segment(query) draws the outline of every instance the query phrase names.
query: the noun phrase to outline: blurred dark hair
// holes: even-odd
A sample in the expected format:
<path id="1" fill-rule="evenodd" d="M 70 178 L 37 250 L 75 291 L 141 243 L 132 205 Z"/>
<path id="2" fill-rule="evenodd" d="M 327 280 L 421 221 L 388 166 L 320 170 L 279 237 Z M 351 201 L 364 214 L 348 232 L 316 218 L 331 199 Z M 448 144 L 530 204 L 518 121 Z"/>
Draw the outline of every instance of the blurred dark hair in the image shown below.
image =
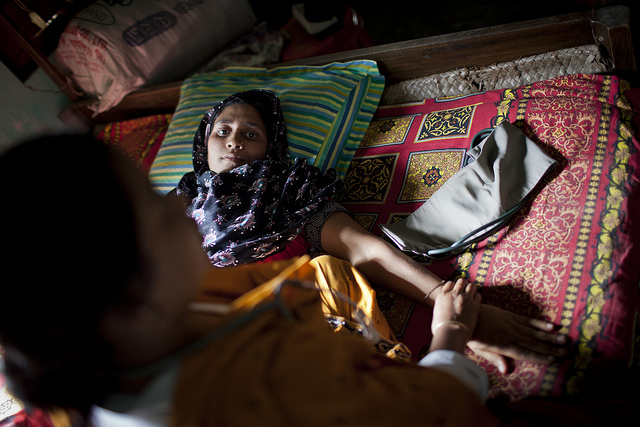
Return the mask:
<path id="1" fill-rule="evenodd" d="M 84 135 L 59 135 L 42 137 L 19 144 L 0 156 L 0 191 L 3 201 L 0 211 L 0 243 L 3 249 L 3 278 L 0 285 L 0 345 L 4 350 L 4 371 L 8 378 L 11 393 L 26 403 L 43 408 L 58 406 L 79 408 L 83 412 L 100 400 L 111 387 L 112 355 L 100 332 L 101 319 L 108 309 L 128 298 L 128 285 L 137 273 L 139 257 L 135 228 L 135 218 L 130 198 L 115 170 L 115 155 L 104 144 Z"/>

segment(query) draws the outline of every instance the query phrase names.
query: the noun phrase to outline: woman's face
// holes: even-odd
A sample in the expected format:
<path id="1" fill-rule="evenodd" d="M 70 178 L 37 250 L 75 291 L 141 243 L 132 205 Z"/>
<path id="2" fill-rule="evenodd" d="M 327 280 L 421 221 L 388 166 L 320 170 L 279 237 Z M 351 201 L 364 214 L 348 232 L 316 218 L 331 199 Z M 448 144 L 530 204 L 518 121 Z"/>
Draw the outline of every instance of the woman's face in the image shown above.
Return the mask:
<path id="1" fill-rule="evenodd" d="M 267 134 L 265 125 L 257 109 L 249 104 L 236 104 L 225 107 L 215 120 L 210 136 L 207 143 L 209 169 L 217 173 L 225 172 L 240 166 L 264 159 L 268 144 Z"/>

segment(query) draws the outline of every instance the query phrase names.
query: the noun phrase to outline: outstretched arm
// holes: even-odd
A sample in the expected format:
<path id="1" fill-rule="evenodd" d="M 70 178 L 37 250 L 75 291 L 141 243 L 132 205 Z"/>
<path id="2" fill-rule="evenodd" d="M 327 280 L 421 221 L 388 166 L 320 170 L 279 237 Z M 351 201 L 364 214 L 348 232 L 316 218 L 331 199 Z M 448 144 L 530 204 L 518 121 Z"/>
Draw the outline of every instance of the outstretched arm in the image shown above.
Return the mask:
<path id="1" fill-rule="evenodd" d="M 364 274 L 370 282 L 431 306 L 441 291 L 442 280 L 393 246 L 365 230 L 347 214 L 343 212 L 336 212 L 328 218 L 322 230 L 321 241 L 324 250 L 331 255 L 348 261 Z M 482 303 L 473 339 L 469 345 L 475 352 L 495 365 L 503 372 L 507 372 L 508 366 L 505 357 L 542 363 L 548 363 L 555 357 L 565 355 L 565 350 L 560 346 L 566 342 L 565 337 L 553 333 L 553 325 L 539 320 L 531 319 L 508 312 Z"/>
<path id="2" fill-rule="evenodd" d="M 321 243 L 324 250 L 331 255 L 348 261 L 364 274 L 369 281 L 375 284 L 406 296 L 417 301 L 423 301 L 432 307 L 443 281 L 425 268 L 407 256 L 387 242 L 368 232 L 347 214 L 343 212 L 336 212 L 327 219 L 322 230 Z"/>

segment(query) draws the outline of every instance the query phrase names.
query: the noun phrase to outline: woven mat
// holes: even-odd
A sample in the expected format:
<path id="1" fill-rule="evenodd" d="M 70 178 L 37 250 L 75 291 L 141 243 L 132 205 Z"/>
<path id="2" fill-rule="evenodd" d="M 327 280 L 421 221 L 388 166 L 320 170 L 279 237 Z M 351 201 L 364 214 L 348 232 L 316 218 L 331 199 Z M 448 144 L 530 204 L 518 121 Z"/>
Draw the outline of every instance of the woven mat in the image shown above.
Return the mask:
<path id="1" fill-rule="evenodd" d="M 381 104 L 393 104 L 447 96 L 458 96 L 484 92 L 496 89 L 503 89 L 516 87 L 559 76 L 582 73 L 589 74 L 596 74 L 608 71 L 606 64 L 602 58 L 596 45 L 586 45 L 522 58 L 514 61 L 495 64 L 484 68 L 460 68 L 447 72 L 409 80 L 388 86 L 384 91 Z"/>

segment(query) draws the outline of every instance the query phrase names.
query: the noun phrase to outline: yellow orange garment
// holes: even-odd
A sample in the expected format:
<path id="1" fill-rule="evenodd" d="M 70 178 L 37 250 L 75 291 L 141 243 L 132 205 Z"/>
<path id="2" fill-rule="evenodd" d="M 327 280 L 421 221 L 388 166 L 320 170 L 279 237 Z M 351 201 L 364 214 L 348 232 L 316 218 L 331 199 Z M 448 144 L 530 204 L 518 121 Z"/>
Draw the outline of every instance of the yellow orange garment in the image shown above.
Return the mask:
<path id="1" fill-rule="evenodd" d="M 232 322 L 279 298 L 286 310 L 270 309 L 250 319 L 204 348 L 185 358 L 175 388 L 171 424 L 180 427 L 217 425 L 221 426 L 266 425 L 318 426 L 341 425 L 428 425 L 467 426 L 497 425 L 476 394 L 456 378 L 445 372 L 391 359 L 380 355 L 371 344 L 360 337 L 334 333 L 325 321 L 319 291 L 303 286 L 315 282 L 318 275 L 330 278 L 346 272 L 348 277 L 353 272 L 342 262 L 330 257 L 322 257 L 310 263 L 306 257 L 294 261 L 246 266 L 231 269 L 215 270 L 199 298 L 200 302 L 212 301 L 219 302 L 244 289 L 248 292 L 232 301 L 232 313 L 226 316 Z"/>

